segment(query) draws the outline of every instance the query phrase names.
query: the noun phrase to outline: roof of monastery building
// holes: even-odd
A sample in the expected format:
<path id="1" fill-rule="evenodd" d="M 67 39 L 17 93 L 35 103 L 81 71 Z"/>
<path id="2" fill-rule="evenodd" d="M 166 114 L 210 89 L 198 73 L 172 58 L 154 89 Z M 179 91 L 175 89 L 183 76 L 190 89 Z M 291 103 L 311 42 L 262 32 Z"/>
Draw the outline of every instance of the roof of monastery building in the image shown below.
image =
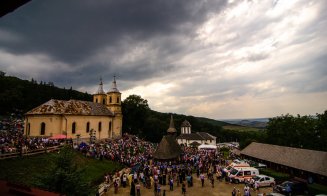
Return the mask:
<path id="1" fill-rule="evenodd" d="M 175 139 L 179 139 L 194 140 L 214 140 L 217 138 L 205 132 L 197 132 L 195 133 L 185 134 L 181 134 Z"/>
<path id="2" fill-rule="evenodd" d="M 87 101 L 74 100 L 72 99 L 67 101 L 65 100 L 60 100 L 52 99 L 47 102 L 27 112 L 26 115 L 54 114 L 61 115 L 59 114 L 72 115 L 81 115 L 102 116 L 114 116 L 113 112 L 108 109 L 105 105 L 98 103 L 91 102 Z"/>
<path id="3" fill-rule="evenodd" d="M 253 142 L 251 144 L 244 148 L 241 152 L 242 155 L 246 155 L 252 157 L 287 166 L 322 175 L 327 177 L 327 169 L 326 165 L 327 159 L 327 152 L 322 151 L 318 151 L 306 149 L 297 148 L 282 146 L 261 143 Z"/>

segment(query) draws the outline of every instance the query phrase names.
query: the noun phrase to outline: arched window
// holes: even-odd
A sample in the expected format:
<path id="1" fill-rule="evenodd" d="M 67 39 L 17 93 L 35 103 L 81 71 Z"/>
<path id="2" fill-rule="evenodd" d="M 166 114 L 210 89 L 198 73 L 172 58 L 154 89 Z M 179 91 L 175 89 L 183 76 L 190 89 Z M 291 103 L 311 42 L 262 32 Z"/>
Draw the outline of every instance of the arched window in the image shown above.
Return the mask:
<path id="1" fill-rule="evenodd" d="M 45 131 L 46 125 L 43 121 L 41 124 L 40 136 L 41 135 L 45 135 Z"/>
<path id="2" fill-rule="evenodd" d="M 75 134 L 76 132 L 76 122 L 73 122 L 72 125 L 72 134 Z"/>
<path id="3" fill-rule="evenodd" d="M 119 97 L 117 97 L 117 103 L 119 103 L 120 99 L 119 101 Z"/>
<path id="4" fill-rule="evenodd" d="M 112 129 L 112 123 L 113 122 L 109 121 L 109 135 L 107 136 L 111 137 L 112 133 L 111 135 Z"/>
<path id="5" fill-rule="evenodd" d="M 100 121 L 98 124 L 98 131 L 101 132 L 102 124 Z"/>
<path id="6" fill-rule="evenodd" d="M 27 128 L 27 133 L 25 134 L 30 135 L 30 123 L 28 123 Z"/>
<path id="7" fill-rule="evenodd" d="M 109 97 L 109 102 L 112 103 L 112 97 Z"/>
<path id="8" fill-rule="evenodd" d="M 107 103 L 106 102 L 105 98 L 104 100 L 103 98 L 103 104 Z"/>
<path id="9" fill-rule="evenodd" d="M 90 122 L 87 122 L 86 127 L 86 132 L 89 133 L 90 129 Z"/>
<path id="10" fill-rule="evenodd" d="M 96 103 L 98 103 L 98 99 L 96 97 Z"/>

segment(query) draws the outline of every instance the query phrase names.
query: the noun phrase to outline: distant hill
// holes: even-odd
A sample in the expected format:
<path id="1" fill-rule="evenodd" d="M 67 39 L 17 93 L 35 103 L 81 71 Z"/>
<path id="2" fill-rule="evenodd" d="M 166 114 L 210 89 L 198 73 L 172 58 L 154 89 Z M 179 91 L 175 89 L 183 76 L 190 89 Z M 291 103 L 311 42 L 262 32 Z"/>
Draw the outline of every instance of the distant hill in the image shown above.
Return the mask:
<path id="1" fill-rule="evenodd" d="M 237 125 L 248 127 L 252 127 L 262 129 L 266 127 L 269 120 L 268 118 L 256 118 L 254 119 L 235 119 L 227 120 L 223 120 L 224 122 L 232 124 Z"/>
<path id="2" fill-rule="evenodd" d="M 75 99 L 88 101 L 92 101 L 92 95 L 86 93 L 82 93 L 71 88 L 69 89 L 56 88 L 52 82 L 46 82 L 42 81 L 38 82 L 33 79 L 29 80 L 23 80 L 13 76 L 6 76 L 4 72 L 0 71 L 0 115 L 4 115 L 9 114 L 13 112 L 24 113 L 45 102 L 51 99 L 57 99 L 64 100 Z"/>

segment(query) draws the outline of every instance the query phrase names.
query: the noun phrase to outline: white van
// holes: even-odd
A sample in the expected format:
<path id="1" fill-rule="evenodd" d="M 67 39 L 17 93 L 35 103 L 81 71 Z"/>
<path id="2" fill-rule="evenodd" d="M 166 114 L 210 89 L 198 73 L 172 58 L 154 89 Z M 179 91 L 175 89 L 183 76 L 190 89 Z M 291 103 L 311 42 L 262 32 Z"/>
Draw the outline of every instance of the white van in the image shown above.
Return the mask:
<path id="1" fill-rule="evenodd" d="M 228 166 L 223 169 L 224 172 L 228 174 L 233 168 L 244 167 L 250 167 L 250 165 L 248 163 L 244 162 L 232 162 L 232 163 L 228 165 Z"/>
<path id="2" fill-rule="evenodd" d="M 230 181 L 235 183 L 239 183 L 243 182 L 248 181 L 252 178 L 257 175 L 259 175 L 259 170 L 253 167 L 236 167 L 231 170 L 228 177 Z"/>

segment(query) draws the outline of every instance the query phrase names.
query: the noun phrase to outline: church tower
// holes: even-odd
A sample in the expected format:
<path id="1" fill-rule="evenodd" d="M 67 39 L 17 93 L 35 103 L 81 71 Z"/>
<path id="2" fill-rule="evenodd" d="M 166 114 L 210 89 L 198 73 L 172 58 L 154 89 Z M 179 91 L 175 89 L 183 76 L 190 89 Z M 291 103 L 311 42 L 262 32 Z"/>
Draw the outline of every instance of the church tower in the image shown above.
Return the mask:
<path id="1" fill-rule="evenodd" d="M 123 117 L 121 107 L 121 94 L 118 89 L 117 86 L 117 84 L 114 75 L 114 80 L 112 84 L 112 88 L 107 92 L 107 104 L 106 104 L 108 109 L 113 112 L 115 116 L 113 120 L 113 126 L 112 124 L 113 130 L 113 137 L 118 137 L 122 136 L 122 119 Z"/>
<path id="2" fill-rule="evenodd" d="M 191 134 L 191 125 L 186 119 L 181 125 L 181 134 Z"/>
<path id="3" fill-rule="evenodd" d="M 101 79 L 100 77 L 100 83 L 97 91 L 93 96 L 93 102 L 98 103 L 106 104 L 107 100 L 106 102 L 106 97 L 107 97 L 103 89 L 102 77 Z"/>
<path id="4" fill-rule="evenodd" d="M 174 122 L 172 114 L 171 116 L 170 123 L 169 127 L 167 131 L 168 135 L 176 136 L 177 131 L 174 125 Z"/>

